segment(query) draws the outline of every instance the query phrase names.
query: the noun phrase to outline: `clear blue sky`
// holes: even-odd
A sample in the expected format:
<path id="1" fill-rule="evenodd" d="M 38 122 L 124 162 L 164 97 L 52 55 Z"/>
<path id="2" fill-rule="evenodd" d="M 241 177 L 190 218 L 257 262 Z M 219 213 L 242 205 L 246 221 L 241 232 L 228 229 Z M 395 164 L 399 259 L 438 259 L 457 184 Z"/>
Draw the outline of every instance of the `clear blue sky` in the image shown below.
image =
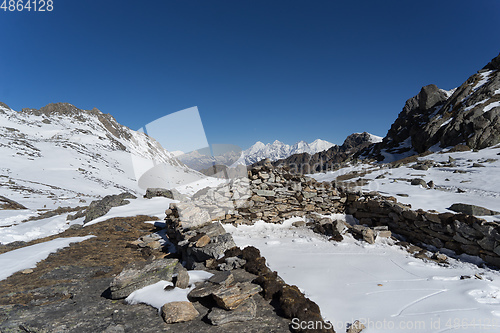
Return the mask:
<path id="1" fill-rule="evenodd" d="M 257 141 L 269 142 L 277 139 L 290 144 L 300 140 L 310 141 L 319 138 L 340 144 L 349 133 L 365 131 L 384 136 L 407 99 L 417 94 L 421 86 L 433 83 L 444 89 L 453 89 L 500 52 L 500 0 L 353 1 L 237 0 L 153 0 L 147 1 L 105 0 L 54 0 L 54 11 L 42 13 L 17 13 L 0 11 L 0 100 L 16 110 L 26 107 L 39 108 L 51 102 L 68 102 L 84 109 L 98 108 L 132 129 L 137 129 L 167 114 L 198 105 L 209 143 L 235 144 L 245 148 Z"/>

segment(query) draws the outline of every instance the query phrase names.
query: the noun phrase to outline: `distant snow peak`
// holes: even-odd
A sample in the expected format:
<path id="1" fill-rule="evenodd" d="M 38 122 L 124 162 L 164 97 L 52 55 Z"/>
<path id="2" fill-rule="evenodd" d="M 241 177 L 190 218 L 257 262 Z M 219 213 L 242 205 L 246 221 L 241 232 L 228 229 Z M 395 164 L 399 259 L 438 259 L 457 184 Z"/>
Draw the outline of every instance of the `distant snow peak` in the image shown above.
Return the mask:
<path id="1" fill-rule="evenodd" d="M 265 159 L 269 159 L 273 161 L 289 157 L 291 155 L 303 153 L 314 154 L 318 152 L 327 150 L 336 145 L 322 139 L 317 139 L 309 144 L 304 141 L 300 141 L 291 146 L 276 140 L 272 143 L 265 144 L 259 141 L 243 152 L 245 164 L 250 165 Z"/>

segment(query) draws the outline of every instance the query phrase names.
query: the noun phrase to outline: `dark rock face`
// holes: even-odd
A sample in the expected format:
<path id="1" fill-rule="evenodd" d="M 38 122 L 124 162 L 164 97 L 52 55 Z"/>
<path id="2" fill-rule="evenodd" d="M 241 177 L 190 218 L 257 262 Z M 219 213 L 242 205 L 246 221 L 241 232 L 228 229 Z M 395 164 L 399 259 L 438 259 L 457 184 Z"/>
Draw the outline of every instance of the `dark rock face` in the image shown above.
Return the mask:
<path id="1" fill-rule="evenodd" d="M 359 153 L 363 157 L 374 157 L 380 160 L 385 159 L 381 152 L 393 154 L 399 154 L 407 152 L 419 154 L 436 145 L 442 148 L 459 145 L 466 145 L 473 149 L 481 149 L 500 143 L 500 96 L 498 92 L 500 88 L 500 54 L 481 70 L 453 91 L 447 92 L 439 89 L 434 85 L 429 85 L 422 88 L 419 94 L 408 100 L 382 142 Z"/>

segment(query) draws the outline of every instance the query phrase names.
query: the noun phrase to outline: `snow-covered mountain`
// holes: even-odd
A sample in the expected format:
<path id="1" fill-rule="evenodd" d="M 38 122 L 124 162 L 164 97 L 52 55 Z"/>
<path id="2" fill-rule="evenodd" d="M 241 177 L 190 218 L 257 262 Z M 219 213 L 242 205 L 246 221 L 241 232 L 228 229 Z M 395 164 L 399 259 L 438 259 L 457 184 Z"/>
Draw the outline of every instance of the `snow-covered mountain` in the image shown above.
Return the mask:
<path id="1" fill-rule="evenodd" d="M 29 208 L 40 208 L 44 206 L 75 205 L 86 202 L 95 197 L 125 191 L 145 193 L 136 180 L 155 165 L 162 165 L 168 179 L 174 184 L 179 184 L 200 179 L 201 175 L 185 166 L 177 160 L 156 141 L 143 133 L 134 131 L 120 124 L 110 115 L 95 109 L 89 111 L 79 109 L 68 103 L 49 104 L 39 110 L 24 109 L 18 113 L 0 102 L 0 153 L 2 157 L 0 167 L 0 195 L 16 201 Z"/>
<path id="2" fill-rule="evenodd" d="M 336 145 L 324 140 L 318 139 L 309 144 L 304 141 L 300 141 L 291 146 L 276 140 L 272 143 L 265 144 L 259 141 L 243 152 L 245 164 L 250 165 L 265 159 L 269 159 L 273 161 L 286 158 L 292 155 L 303 153 L 314 154 L 318 152 L 327 150 Z"/>

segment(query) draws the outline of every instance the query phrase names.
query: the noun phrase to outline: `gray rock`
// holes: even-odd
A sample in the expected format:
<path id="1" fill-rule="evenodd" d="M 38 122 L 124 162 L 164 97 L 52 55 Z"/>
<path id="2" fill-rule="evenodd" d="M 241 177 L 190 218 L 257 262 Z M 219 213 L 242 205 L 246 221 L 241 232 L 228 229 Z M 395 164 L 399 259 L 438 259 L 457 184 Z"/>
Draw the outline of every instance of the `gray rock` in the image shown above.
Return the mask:
<path id="1" fill-rule="evenodd" d="M 236 257 L 230 257 L 225 259 L 225 263 L 219 264 L 218 267 L 221 271 L 229 271 L 235 269 L 241 268 L 242 267 L 246 264 L 246 260 Z"/>
<path id="2" fill-rule="evenodd" d="M 375 235 L 372 229 L 368 228 L 365 228 L 362 232 L 363 240 L 364 240 L 370 244 L 374 244 L 375 242 Z"/>
<path id="3" fill-rule="evenodd" d="M 173 277 L 174 285 L 175 287 L 179 288 L 184 289 L 188 288 L 190 278 L 188 272 L 182 265 L 178 264 L 177 267 L 177 271 L 178 269 L 177 275 Z"/>
<path id="4" fill-rule="evenodd" d="M 500 213 L 500 212 L 493 211 L 486 208 L 470 204 L 456 203 L 449 207 L 448 209 L 453 211 L 470 215 L 478 216 L 482 216 L 499 215 Z"/>
<path id="5" fill-rule="evenodd" d="M 209 280 L 209 282 L 224 286 L 228 286 L 232 284 L 234 281 L 234 276 L 231 271 L 222 271 L 214 274 Z"/>
<path id="6" fill-rule="evenodd" d="M 276 195 L 276 192 L 272 190 L 258 190 L 255 192 L 257 196 L 266 197 L 272 197 Z"/>
<path id="7" fill-rule="evenodd" d="M 204 247 L 198 248 L 194 247 L 188 248 L 188 254 L 194 256 L 197 261 L 203 262 L 209 259 L 219 259 L 224 255 L 225 251 L 236 246 L 232 237 L 229 233 L 213 237 L 210 243 Z"/>
<path id="8" fill-rule="evenodd" d="M 178 259 L 159 259 L 149 263 L 135 263 L 126 268 L 117 276 L 113 280 L 110 285 L 111 299 L 119 299 L 127 297 L 134 291 L 162 280 L 171 281 L 173 275 L 174 269 L 178 263 Z"/>
<path id="9" fill-rule="evenodd" d="M 165 322 L 168 324 L 183 322 L 185 322 L 193 320 L 199 316 L 199 313 L 191 302 L 185 301 L 179 302 L 172 302 L 164 304 L 161 309 L 161 315 Z"/>
<path id="10" fill-rule="evenodd" d="M 125 192 L 118 195 L 109 195 L 100 200 L 92 201 L 87 209 L 79 212 L 72 217 L 74 219 L 85 216 L 84 223 L 87 223 L 99 217 L 103 216 L 108 213 L 111 208 L 128 204 L 131 202 L 125 199 L 134 199 L 137 197 L 127 192 Z"/>
<path id="11" fill-rule="evenodd" d="M 154 197 L 165 197 L 170 199 L 174 199 L 174 195 L 171 190 L 166 189 L 162 188 L 148 188 L 146 191 L 146 195 L 145 193 L 144 198 L 150 199 Z"/>
<path id="12" fill-rule="evenodd" d="M 243 322 L 247 321 L 252 320 L 256 317 L 257 310 L 257 306 L 254 300 L 251 298 L 244 302 L 235 309 L 231 311 L 226 310 L 214 307 L 207 317 L 211 324 L 216 326 L 223 325 L 228 323 L 237 322 Z"/>
<path id="13" fill-rule="evenodd" d="M 427 187 L 427 183 L 423 179 L 419 178 L 415 178 L 411 180 L 411 185 L 417 186 L 420 185 L 425 188 Z"/>
<path id="14" fill-rule="evenodd" d="M 196 287 L 196 288 L 189 292 L 188 297 L 191 298 L 201 298 L 206 297 L 220 290 L 225 286 L 211 283 L 205 283 Z"/>
<path id="15" fill-rule="evenodd" d="M 220 307 L 227 310 L 231 310 L 235 309 L 242 303 L 249 298 L 258 293 L 262 291 L 262 288 L 258 285 L 251 283 L 245 282 L 243 283 L 237 283 L 230 287 L 221 289 L 212 294 L 215 300 Z"/>

